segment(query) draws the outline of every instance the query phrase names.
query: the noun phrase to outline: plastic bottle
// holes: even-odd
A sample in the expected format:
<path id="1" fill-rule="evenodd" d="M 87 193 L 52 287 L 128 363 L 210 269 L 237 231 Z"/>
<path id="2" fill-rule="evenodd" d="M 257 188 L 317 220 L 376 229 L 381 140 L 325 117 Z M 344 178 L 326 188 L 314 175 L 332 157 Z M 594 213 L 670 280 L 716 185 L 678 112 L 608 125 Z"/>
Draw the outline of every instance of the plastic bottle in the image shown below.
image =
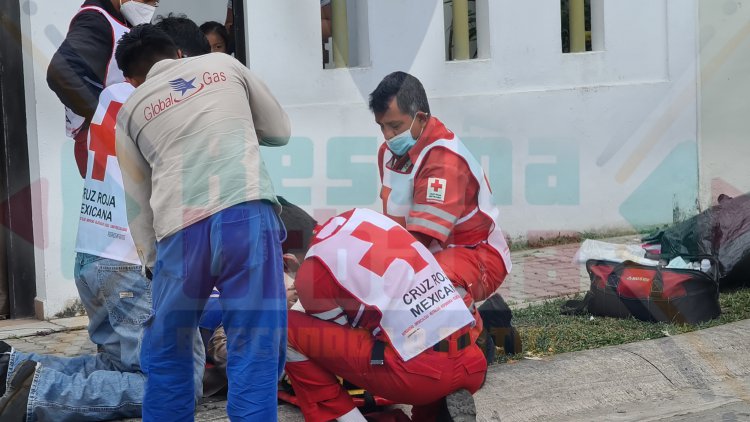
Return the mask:
<path id="1" fill-rule="evenodd" d="M 705 273 L 709 271 L 711 267 L 711 264 L 709 260 L 707 259 L 702 259 L 700 266 L 700 270 Z"/>

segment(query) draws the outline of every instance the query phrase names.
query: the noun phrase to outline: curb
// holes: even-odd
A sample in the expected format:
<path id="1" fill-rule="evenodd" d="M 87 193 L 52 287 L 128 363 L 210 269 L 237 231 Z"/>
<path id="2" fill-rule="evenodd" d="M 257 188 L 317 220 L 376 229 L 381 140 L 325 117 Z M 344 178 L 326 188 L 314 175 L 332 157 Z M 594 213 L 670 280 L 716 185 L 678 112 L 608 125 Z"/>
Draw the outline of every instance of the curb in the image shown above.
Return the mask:
<path id="1" fill-rule="evenodd" d="M 62 332 L 86 329 L 88 325 L 88 316 L 78 316 L 80 317 L 65 318 L 43 321 L 27 319 L 28 320 L 9 320 L 0 322 L 0 340 L 38 336 L 44 336 L 55 333 Z"/>
<path id="2" fill-rule="evenodd" d="M 486 384 L 475 396 L 478 410 L 478 421 L 588 421 L 614 420 L 621 421 L 662 420 L 689 415 L 700 415 L 723 406 L 734 404 L 742 415 L 750 411 L 750 327 L 750 319 L 707 329 L 669 337 L 621 345 L 557 355 L 541 360 L 527 360 L 494 366 L 489 369 Z"/>

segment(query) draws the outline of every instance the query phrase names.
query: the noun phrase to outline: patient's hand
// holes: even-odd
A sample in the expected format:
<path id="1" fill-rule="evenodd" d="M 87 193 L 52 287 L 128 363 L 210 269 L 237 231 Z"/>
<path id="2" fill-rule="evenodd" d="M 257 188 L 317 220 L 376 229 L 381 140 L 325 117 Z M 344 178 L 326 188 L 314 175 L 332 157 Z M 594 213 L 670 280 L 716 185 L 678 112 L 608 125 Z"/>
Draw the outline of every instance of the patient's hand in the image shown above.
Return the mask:
<path id="1" fill-rule="evenodd" d="M 284 271 L 290 274 L 293 279 L 301 264 L 295 255 L 287 253 L 283 255 Z"/>
<path id="2" fill-rule="evenodd" d="M 284 280 L 286 288 L 287 305 L 287 309 L 290 309 L 298 299 L 297 292 L 294 283 L 294 278 L 300 266 L 298 259 L 292 254 L 283 254 L 284 270 Z"/>
<path id="3" fill-rule="evenodd" d="M 287 309 L 290 309 L 294 303 L 298 300 L 298 295 L 294 284 L 294 280 L 288 273 L 284 273 L 284 278 L 286 289 Z"/>

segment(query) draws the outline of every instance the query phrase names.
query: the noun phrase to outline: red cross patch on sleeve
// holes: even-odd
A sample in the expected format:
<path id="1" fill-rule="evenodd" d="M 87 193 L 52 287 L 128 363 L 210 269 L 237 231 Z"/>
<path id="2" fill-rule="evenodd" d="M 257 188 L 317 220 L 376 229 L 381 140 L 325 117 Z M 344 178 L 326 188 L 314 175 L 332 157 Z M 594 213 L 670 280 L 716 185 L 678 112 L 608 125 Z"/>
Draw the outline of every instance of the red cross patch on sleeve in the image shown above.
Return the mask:
<path id="1" fill-rule="evenodd" d="M 426 197 L 427 202 L 431 202 L 444 203 L 445 199 L 446 187 L 446 179 L 438 178 L 429 178 L 428 181 Z"/>

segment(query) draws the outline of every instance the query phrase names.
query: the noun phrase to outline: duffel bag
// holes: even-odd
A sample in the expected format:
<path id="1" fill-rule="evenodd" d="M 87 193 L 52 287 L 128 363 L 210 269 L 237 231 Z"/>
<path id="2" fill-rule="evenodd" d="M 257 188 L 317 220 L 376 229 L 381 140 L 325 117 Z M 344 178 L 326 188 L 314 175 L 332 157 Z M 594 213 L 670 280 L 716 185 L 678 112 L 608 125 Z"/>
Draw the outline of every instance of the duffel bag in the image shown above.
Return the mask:
<path id="1" fill-rule="evenodd" d="M 707 272 L 689 269 L 674 269 L 657 266 L 646 266 L 629 261 L 619 262 L 592 259 L 586 262 L 586 268 L 591 280 L 590 290 L 582 300 L 565 302 L 560 311 L 565 314 L 579 314 L 587 312 L 594 315 L 626 318 L 631 316 L 642 321 L 697 324 L 720 316 L 718 281 L 715 262 Z"/>

